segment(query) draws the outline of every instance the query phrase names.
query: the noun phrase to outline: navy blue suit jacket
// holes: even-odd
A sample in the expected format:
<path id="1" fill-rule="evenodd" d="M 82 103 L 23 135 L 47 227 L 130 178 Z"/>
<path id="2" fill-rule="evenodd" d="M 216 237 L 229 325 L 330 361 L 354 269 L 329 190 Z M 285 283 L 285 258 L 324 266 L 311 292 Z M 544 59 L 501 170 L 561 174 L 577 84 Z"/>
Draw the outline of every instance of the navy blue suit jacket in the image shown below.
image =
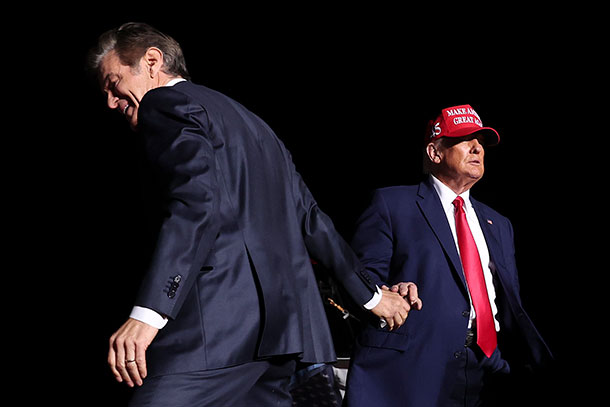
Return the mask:
<path id="1" fill-rule="evenodd" d="M 358 336 L 350 366 L 347 391 L 348 406 L 388 406 L 395 405 L 421 407 L 440 406 L 451 390 L 457 375 L 457 355 L 464 350 L 470 307 L 468 294 L 460 260 L 450 228 L 437 193 L 429 181 L 414 186 L 394 187 L 376 190 L 370 206 L 360 218 L 352 245 L 373 279 L 379 285 L 410 281 L 416 283 L 424 305 L 422 310 L 410 312 L 406 323 L 396 331 L 390 332 L 370 325 Z M 513 365 L 524 363 L 533 365 L 542 364 L 551 358 L 550 352 L 522 307 L 514 254 L 513 231 L 509 220 L 471 197 L 471 201 L 479 220 L 489 250 L 500 324 L 499 345 L 503 357 Z"/>
<path id="2" fill-rule="evenodd" d="M 147 351 L 149 376 L 226 367 L 273 355 L 299 354 L 304 362 L 327 362 L 335 359 L 332 341 L 312 267 L 310 256 L 334 272 L 336 277 L 359 303 L 364 304 L 373 296 L 374 287 L 350 247 L 336 231 L 330 219 L 322 212 L 294 167 L 289 153 L 270 128 L 257 116 L 233 100 L 213 90 L 185 81 L 170 87 L 162 87 L 149 91 L 142 100 L 139 109 L 139 130 L 144 139 L 146 155 L 162 202 L 156 247 L 135 304 L 153 309 L 171 319 L 159 333 Z"/>

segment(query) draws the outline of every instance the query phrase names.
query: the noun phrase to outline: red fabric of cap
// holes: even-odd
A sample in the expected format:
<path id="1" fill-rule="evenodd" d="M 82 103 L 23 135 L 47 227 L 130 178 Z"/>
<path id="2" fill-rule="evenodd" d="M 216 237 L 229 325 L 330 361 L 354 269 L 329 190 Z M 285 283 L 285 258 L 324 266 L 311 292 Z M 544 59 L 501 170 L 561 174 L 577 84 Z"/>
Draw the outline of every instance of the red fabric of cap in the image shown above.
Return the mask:
<path id="1" fill-rule="evenodd" d="M 499 143 L 500 137 L 496 130 L 490 127 L 484 127 L 479 116 L 473 108 L 469 105 L 461 105 L 443 109 L 441 113 L 436 120 L 430 122 L 428 133 L 426 139 L 426 144 L 442 137 L 463 137 L 478 132 L 484 133 L 486 138 L 486 145 L 494 145 Z"/>

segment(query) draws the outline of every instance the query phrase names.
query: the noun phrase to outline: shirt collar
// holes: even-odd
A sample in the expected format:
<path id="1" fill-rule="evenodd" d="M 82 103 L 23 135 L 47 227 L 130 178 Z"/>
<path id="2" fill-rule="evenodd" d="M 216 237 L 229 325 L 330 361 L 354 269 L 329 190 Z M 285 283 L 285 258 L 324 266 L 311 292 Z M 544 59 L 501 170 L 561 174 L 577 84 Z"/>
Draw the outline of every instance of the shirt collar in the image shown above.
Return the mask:
<path id="1" fill-rule="evenodd" d="M 430 174 L 431 182 L 439 197 L 441 201 L 443 207 L 446 210 L 450 209 L 453 210 L 453 202 L 458 195 L 446 185 L 436 178 L 434 175 Z M 465 203 L 464 207 L 467 212 L 471 205 L 469 195 L 470 190 L 468 190 L 459 195 L 463 198 Z"/>
<path id="2" fill-rule="evenodd" d="M 186 79 L 182 78 L 173 78 L 175 79 L 171 79 L 167 84 L 163 85 L 169 87 L 173 86 L 178 83 L 184 81 L 186 81 Z"/>

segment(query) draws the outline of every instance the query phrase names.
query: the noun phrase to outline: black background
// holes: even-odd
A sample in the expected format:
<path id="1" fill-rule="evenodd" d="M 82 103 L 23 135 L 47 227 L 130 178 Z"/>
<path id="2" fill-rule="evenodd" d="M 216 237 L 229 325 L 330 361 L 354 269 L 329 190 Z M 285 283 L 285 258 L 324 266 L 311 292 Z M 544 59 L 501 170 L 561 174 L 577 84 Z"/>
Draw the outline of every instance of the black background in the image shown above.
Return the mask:
<path id="1" fill-rule="evenodd" d="M 373 188 L 419 182 L 421 175 L 421 144 L 427 122 L 443 107 L 471 103 L 486 125 L 494 127 L 501 135 L 500 145 L 486 151 L 486 176 L 472 190 L 473 195 L 511 219 L 515 230 L 517 255 L 524 305 L 559 361 L 547 380 L 556 392 L 548 397 L 565 401 L 596 388 L 589 368 L 599 355 L 594 346 L 603 338 L 587 325 L 594 314 L 593 294 L 603 297 L 602 266 L 595 260 L 606 237 L 605 216 L 598 208 L 604 186 L 598 178 L 606 157 L 602 106 L 596 98 L 605 82 L 598 64 L 600 31 L 592 22 L 597 10 L 474 10 L 466 9 L 409 11 L 380 7 L 335 11 L 302 7 L 294 10 L 275 9 L 263 19 L 259 10 L 168 10 L 133 13 L 105 8 L 98 13 L 77 12 L 70 17 L 40 17 L 25 26 L 39 35 L 27 38 L 21 33 L 17 55 L 26 55 L 25 75 L 17 70 L 11 99 L 21 108 L 12 117 L 20 124 L 12 133 L 19 146 L 8 150 L 12 171 L 25 180 L 6 184 L 7 199 L 28 215 L 9 217 L 18 224 L 15 241 L 23 250 L 13 250 L 28 272 L 19 276 L 28 287 L 28 298 L 19 297 L 20 307 L 39 302 L 38 316 L 17 317 L 37 333 L 29 335 L 38 368 L 32 383 L 52 384 L 50 392 L 56 400 L 92 398 L 102 405 L 123 405 L 130 391 L 113 380 L 106 363 L 108 339 L 129 314 L 142 269 L 144 217 L 136 139 L 118 113 L 106 110 L 104 96 L 84 71 L 85 55 L 100 33 L 128 21 L 144 21 L 173 36 L 183 47 L 192 80 L 227 94 L 263 118 L 290 149 L 297 167 L 323 209 L 335 222 L 337 228 L 348 240 Z"/>

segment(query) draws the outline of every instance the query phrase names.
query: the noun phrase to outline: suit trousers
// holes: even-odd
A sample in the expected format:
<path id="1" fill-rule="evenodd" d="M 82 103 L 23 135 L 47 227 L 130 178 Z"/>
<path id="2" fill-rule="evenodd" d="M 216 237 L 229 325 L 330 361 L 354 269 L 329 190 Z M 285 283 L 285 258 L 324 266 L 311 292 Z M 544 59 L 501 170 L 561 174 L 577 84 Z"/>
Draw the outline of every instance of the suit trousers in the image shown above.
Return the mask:
<path id="1" fill-rule="evenodd" d="M 500 395 L 498 391 L 503 379 L 511 372 L 508 364 L 502 357 L 499 349 L 496 349 L 489 359 L 486 357 L 478 346 L 475 344 L 454 355 L 460 364 L 456 381 L 452 390 L 449 401 L 446 407 L 490 407 L 498 405 Z"/>
<path id="2" fill-rule="evenodd" d="M 289 389 L 290 380 L 295 371 L 296 361 L 292 355 L 274 357 L 268 359 L 246 363 L 241 365 L 218 369 L 185 373 L 165 375 L 145 379 L 143 385 L 135 390 L 129 405 L 131 407 L 209 407 L 265 407 L 270 406 L 289 407 L 293 404 Z"/>

